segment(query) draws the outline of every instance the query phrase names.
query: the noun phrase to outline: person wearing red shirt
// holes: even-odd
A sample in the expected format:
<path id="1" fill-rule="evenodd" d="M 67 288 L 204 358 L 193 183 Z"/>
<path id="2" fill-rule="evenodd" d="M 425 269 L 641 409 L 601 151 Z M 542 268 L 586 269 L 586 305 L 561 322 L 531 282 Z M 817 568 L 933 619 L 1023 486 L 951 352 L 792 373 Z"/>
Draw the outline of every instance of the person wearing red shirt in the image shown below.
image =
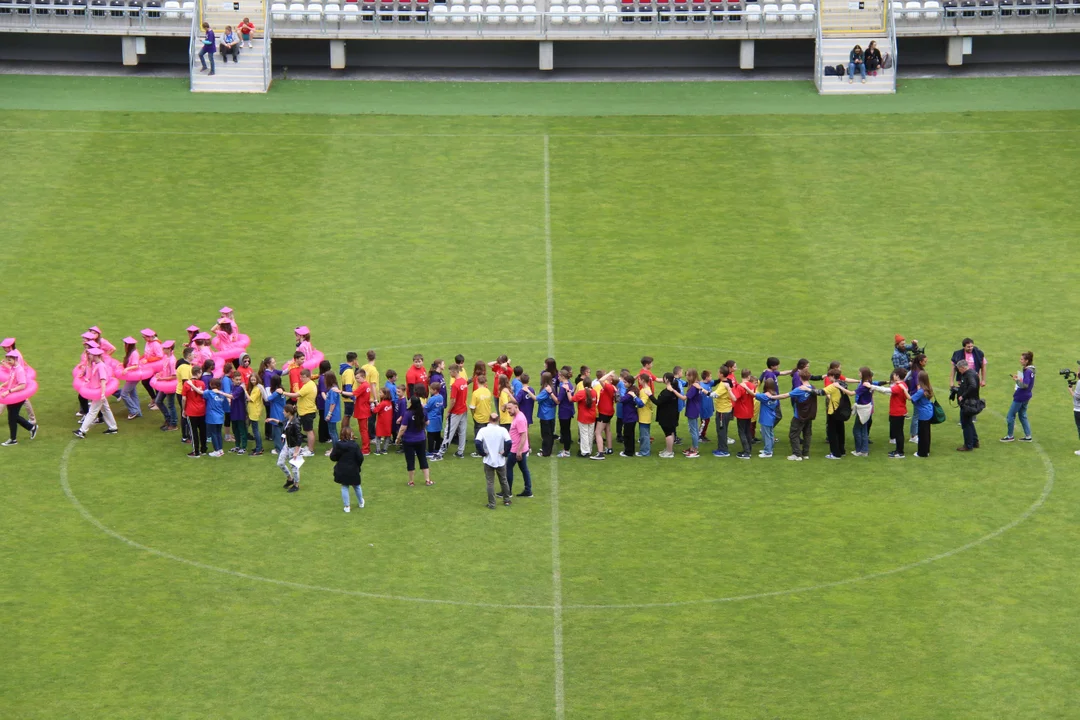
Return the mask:
<path id="1" fill-rule="evenodd" d="M 416 385 L 421 385 L 426 387 L 428 383 L 428 375 L 424 363 L 424 359 L 422 354 L 415 354 L 413 357 L 413 363 L 408 369 L 406 373 L 406 380 L 407 386 L 410 392 L 406 395 L 411 396 L 411 388 Z"/>
<path id="2" fill-rule="evenodd" d="M 658 377 L 651 371 L 654 361 L 653 357 L 649 356 L 645 356 L 641 358 L 642 368 L 637 375 L 639 376 L 646 375 L 649 379 L 649 385 L 650 391 L 655 391 L 654 384 Z"/>
<path id="3" fill-rule="evenodd" d="M 376 442 L 374 454 L 387 454 L 391 437 L 393 433 L 393 404 L 391 400 L 391 394 L 389 388 L 382 388 L 380 401 L 375 405 L 372 412 L 376 419 L 375 425 L 376 431 Z"/>
<path id="4" fill-rule="evenodd" d="M 363 455 L 370 455 L 370 435 L 368 419 L 372 416 L 371 402 L 372 388 L 366 377 L 366 371 L 361 368 L 356 373 L 356 385 L 351 393 L 341 393 L 345 396 L 351 396 L 354 400 L 354 406 L 353 417 L 357 419 L 359 429 L 361 437 L 361 450 Z"/>
<path id="5" fill-rule="evenodd" d="M 751 370 L 747 368 L 741 371 L 742 382 L 734 386 L 729 392 L 733 401 L 733 414 L 736 419 L 738 432 L 742 447 L 742 451 L 735 456 L 741 459 L 751 459 L 751 426 L 754 409 L 754 397 L 756 388 Z"/>
<path id="6" fill-rule="evenodd" d="M 605 373 L 600 369 L 598 382 L 599 386 L 597 408 L 598 413 L 596 430 L 597 442 L 597 456 L 593 459 L 601 459 L 605 456 L 613 453 L 613 442 L 611 432 L 611 421 L 614 416 L 617 391 L 614 381 L 616 376 L 614 372 Z"/>
<path id="7" fill-rule="evenodd" d="M 447 367 L 447 371 L 452 379 L 449 387 L 447 405 L 448 425 L 439 454 L 445 454 L 451 442 L 456 442 L 457 446 L 455 457 L 463 458 L 466 439 L 467 418 L 468 404 L 467 400 L 469 383 L 462 373 L 462 366 L 456 362 Z"/>
<path id="8" fill-rule="evenodd" d="M 498 376 L 503 376 L 507 377 L 508 381 L 512 381 L 513 377 L 513 369 L 508 356 L 504 354 L 499 356 L 497 360 L 486 364 L 493 372 L 496 376 L 493 387 L 498 388 L 499 386 Z"/>
<path id="9" fill-rule="evenodd" d="M 205 400 L 201 391 L 205 390 L 206 386 L 200 379 L 192 378 L 184 383 L 182 394 L 184 402 L 184 411 L 192 431 L 192 451 L 187 456 L 192 457 L 198 457 L 207 452 L 207 442 L 205 417 L 206 411 Z"/>
<path id="10" fill-rule="evenodd" d="M 891 441 L 895 443 L 895 450 L 889 453 L 889 458 L 904 458 L 905 436 L 904 422 L 907 411 L 907 403 L 910 398 L 910 393 L 904 381 L 907 375 L 907 370 L 898 367 L 892 373 L 890 379 L 891 384 L 889 410 L 890 435 Z"/>
<path id="11" fill-rule="evenodd" d="M 283 372 L 286 372 L 289 378 L 290 392 L 294 393 L 298 392 L 303 383 L 300 376 L 305 358 L 303 352 L 295 352 L 292 360 L 283 368 Z"/>
<path id="12" fill-rule="evenodd" d="M 598 456 L 592 456 L 592 443 L 595 432 L 595 425 L 597 418 L 597 392 L 590 387 L 586 386 L 576 392 L 570 399 L 577 404 L 577 418 L 579 430 L 579 443 L 581 456 L 596 459 L 604 459 L 603 454 L 598 452 Z"/>

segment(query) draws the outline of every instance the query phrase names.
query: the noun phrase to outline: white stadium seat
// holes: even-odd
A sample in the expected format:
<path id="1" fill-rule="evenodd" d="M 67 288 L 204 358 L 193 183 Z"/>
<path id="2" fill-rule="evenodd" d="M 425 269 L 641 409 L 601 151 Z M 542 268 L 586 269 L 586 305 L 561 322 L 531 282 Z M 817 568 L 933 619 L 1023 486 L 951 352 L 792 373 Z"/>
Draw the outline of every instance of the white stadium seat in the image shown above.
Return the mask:
<path id="1" fill-rule="evenodd" d="M 565 20 L 565 8 L 560 4 L 553 4 L 549 6 L 549 19 L 551 25 L 561 25 Z"/>
<path id="2" fill-rule="evenodd" d="M 570 24 L 577 25 L 581 24 L 583 9 L 581 5 L 570 5 L 567 7 L 568 21 Z"/>
<path id="3" fill-rule="evenodd" d="M 466 13 L 466 8 L 462 5 L 456 4 L 450 7 L 451 22 L 454 24 L 460 24 L 465 21 Z"/>
<path id="4" fill-rule="evenodd" d="M 315 14 L 310 14 L 305 16 L 305 20 L 312 22 L 319 22 L 323 11 L 323 7 L 321 3 L 309 3 L 306 8 L 310 13 L 317 13 Z"/>
<path id="5" fill-rule="evenodd" d="M 927 20 L 937 20 L 940 16 L 940 3 L 936 0 L 927 0 L 924 4 L 924 18 Z"/>
<path id="6" fill-rule="evenodd" d="M 502 12 L 500 5 L 494 4 L 490 4 L 485 7 L 484 14 L 484 21 L 489 24 L 498 24 L 500 20 Z"/>
<path id="7" fill-rule="evenodd" d="M 346 3 L 343 9 L 343 22 L 353 23 L 357 22 L 359 18 L 359 9 L 356 3 Z"/>
<path id="8" fill-rule="evenodd" d="M 327 3 L 325 6 L 325 14 L 328 21 L 333 22 L 339 21 L 341 14 L 341 9 L 339 4 L 335 2 L 336 3 Z"/>
<path id="9" fill-rule="evenodd" d="M 479 22 L 483 14 L 484 8 L 482 5 L 476 4 L 470 4 L 467 9 L 467 22 Z"/>
<path id="10" fill-rule="evenodd" d="M 504 17 L 503 18 L 503 22 L 510 25 L 518 23 L 520 18 L 517 14 L 520 10 L 516 4 L 510 3 L 503 6 Z"/>
<path id="11" fill-rule="evenodd" d="M 303 22 L 304 18 L 303 12 L 306 8 L 302 3 L 294 2 L 289 5 L 288 9 L 291 14 L 288 17 L 289 21 L 294 22 Z"/>
<path id="12" fill-rule="evenodd" d="M 520 19 L 523 24 L 531 24 L 535 23 L 537 19 L 537 15 L 529 13 L 536 13 L 537 9 L 535 5 L 529 4 L 525 4 L 520 8 L 523 14 Z"/>
<path id="13" fill-rule="evenodd" d="M 794 3 L 783 3 L 781 6 L 781 10 L 785 13 L 782 17 L 782 22 L 793 22 L 797 19 L 796 12 L 798 8 Z"/>
<path id="14" fill-rule="evenodd" d="M 815 7 L 813 3 L 808 2 L 804 2 L 799 5 L 800 16 L 799 17 L 799 21 L 808 23 L 814 21 Z"/>
<path id="15" fill-rule="evenodd" d="M 166 0 L 163 4 L 164 17 L 170 19 L 179 19 L 181 14 L 180 10 L 181 6 L 178 0 Z"/>
<path id="16" fill-rule="evenodd" d="M 765 3 L 763 9 L 766 22 L 776 22 L 779 18 L 778 11 L 779 13 L 779 5 L 775 3 Z"/>
<path id="17" fill-rule="evenodd" d="M 617 5 L 608 4 L 603 6 L 602 10 L 604 23 L 611 23 L 616 21 L 616 17 L 619 13 L 619 9 Z"/>
<path id="18" fill-rule="evenodd" d="M 922 7 L 919 0 L 908 0 L 905 5 L 905 17 L 910 20 L 919 20 L 921 17 L 921 11 Z"/>
<path id="19" fill-rule="evenodd" d="M 601 17 L 600 5 L 590 4 L 584 7 L 585 17 L 585 22 L 588 24 L 599 24 Z"/>
<path id="20" fill-rule="evenodd" d="M 443 24 L 447 23 L 448 19 L 449 8 L 444 4 L 436 4 L 431 9 L 431 16 L 435 24 Z"/>
<path id="21" fill-rule="evenodd" d="M 756 2 L 746 3 L 746 23 L 758 23 L 761 21 L 762 13 L 760 4 Z"/>
<path id="22" fill-rule="evenodd" d="M 195 11 L 195 4 L 193 0 L 187 0 L 182 4 L 183 16 L 188 19 L 194 17 Z"/>

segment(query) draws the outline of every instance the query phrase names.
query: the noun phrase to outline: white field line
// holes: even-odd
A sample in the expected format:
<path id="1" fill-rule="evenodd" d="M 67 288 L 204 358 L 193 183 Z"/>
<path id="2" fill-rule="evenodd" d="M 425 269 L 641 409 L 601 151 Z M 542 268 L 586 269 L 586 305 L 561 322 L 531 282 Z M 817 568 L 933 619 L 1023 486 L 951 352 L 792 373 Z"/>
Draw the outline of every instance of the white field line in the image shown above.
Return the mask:
<path id="1" fill-rule="evenodd" d="M 559 479 L 557 462 L 550 462 L 551 529 L 553 605 L 553 639 L 555 712 L 556 720 L 564 720 L 565 713 L 563 634 L 563 614 L 559 514 Z M 545 134 L 543 145 L 544 224 L 546 289 L 547 351 L 549 357 L 555 357 L 555 335 L 553 293 L 553 262 L 551 222 L 550 175 L 550 138 Z"/>

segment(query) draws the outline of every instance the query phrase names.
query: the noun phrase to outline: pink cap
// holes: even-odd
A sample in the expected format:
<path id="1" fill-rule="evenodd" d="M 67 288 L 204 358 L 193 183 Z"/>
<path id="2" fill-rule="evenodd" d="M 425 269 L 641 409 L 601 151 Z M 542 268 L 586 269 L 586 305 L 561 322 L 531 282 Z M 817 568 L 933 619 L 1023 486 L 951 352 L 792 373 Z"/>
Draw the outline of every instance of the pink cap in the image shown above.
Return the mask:
<path id="1" fill-rule="evenodd" d="M 310 334 L 310 329 L 306 326 L 300 326 L 295 329 L 295 333 L 302 335 Z"/>
<path id="2" fill-rule="evenodd" d="M 221 317 L 217 319 L 217 324 L 232 324 L 232 322 L 229 318 L 225 317 Z"/>
<path id="3" fill-rule="evenodd" d="M 15 345 L 15 338 L 10 337 L 3 339 L 0 343 L 0 347 L 5 348 L 9 348 Z"/>
<path id="4" fill-rule="evenodd" d="M 87 353 L 92 356 L 100 356 L 104 354 L 100 348 L 95 347 L 87 350 Z"/>
<path id="5" fill-rule="evenodd" d="M 186 329 L 188 332 L 192 332 L 197 333 L 201 330 L 199 327 L 195 325 L 191 325 Z"/>
<path id="6" fill-rule="evenodd" d="M 162 347 L 165 349 L 170 349 L 174 347 L 175 345 L 175 341 L 171 340 L 167 340 L 162 343 Z"/>
<path id="7" fill-rule="evenodd" d="M 91 326 L 88 331 L 92 331 L 96 333 L 101 334 L 101 329 L 97 326 Z"/>
<path id="8" fill-rule="evenodd" d="M 199 332 L 195 337 L 196 340 L 210 340 L 211 338 L 210 334 L 203 332 Z"/>
<path id="9" fill-rule="evenodd" d="M 122 341 L 126 344 L 136 344 L 136 339 L 130 336 L 126 336 Z"/>
<path id="10" fill-rule="evenodd" d="M 95 336 L 94 332 L 86 331 L 88 332 L 84 332 L 81 336 L 84 340 L 94 340 Z"/>
<path id="11" fill-rule="evenodd" d="M 232 308 L 227 306 L 224 306 L 218 311 L 223 314 L 228 313 L 234 312 Z"/>
<path id="12" fill-rule="evenodd" d="M 140 334 L 146 337 L 156 336 L 156 332 L 149 328 L 147 328 L 142 330 Z"/>
<path id="13" fill-rule="evenodd" d="M 96 348 L 100 347 L 98 343 L 95 341 L 91 340 L 87 340 L 84 344 L 86 345 L 88 349 L 91 348 Z"/>
<path id="14" fill-rule="evenodd" d="M 9 352 L 5 354 L 7 358 L 17 359 L 21 356 L 18 353 L 14 352 Z"/>

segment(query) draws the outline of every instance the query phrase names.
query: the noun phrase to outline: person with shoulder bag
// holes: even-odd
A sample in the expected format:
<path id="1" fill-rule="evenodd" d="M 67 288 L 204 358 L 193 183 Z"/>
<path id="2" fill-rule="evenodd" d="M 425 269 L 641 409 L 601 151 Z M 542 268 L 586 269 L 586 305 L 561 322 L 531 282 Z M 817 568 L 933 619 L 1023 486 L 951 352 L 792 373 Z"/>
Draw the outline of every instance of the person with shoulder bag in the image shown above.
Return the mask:
<path id="1" fill-rule="evenodd" d="M 955 363 L 959 378 L 959 385 L 955 388 L 960 415 L 960 419 L 964 440 L 964 444 L 956 448 L 959 452 L 967 452 L 979 448 L 979 439 L 974 420 L 976 415 L 984 409 L 985 403 L 980 398 L 980 381 L 977 373 L 964 358 Z"/>

